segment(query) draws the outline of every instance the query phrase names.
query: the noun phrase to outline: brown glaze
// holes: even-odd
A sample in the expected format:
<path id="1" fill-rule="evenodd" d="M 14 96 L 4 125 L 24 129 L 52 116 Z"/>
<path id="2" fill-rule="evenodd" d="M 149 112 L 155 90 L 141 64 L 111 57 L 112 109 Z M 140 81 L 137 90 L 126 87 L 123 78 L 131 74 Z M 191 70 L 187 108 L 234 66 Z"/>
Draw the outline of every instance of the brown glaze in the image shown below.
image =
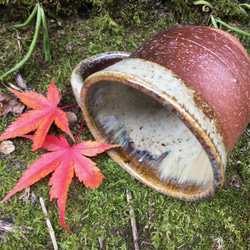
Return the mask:
<path id="1" fill-rule="evenodd" d="M 250 60 L 246 52 L 238 40 L 229 34 L 223 31 L 208 27 L 186 26 L 172 28 L 153 37 L 139 47 L 136 52 L 132 53 L 130 57 L 135 58 L 140 58 L 157 63 L 171 70 L 180 77 L 185 82 L 201 94 L 206 99 L 218 116 L 222 125 L 221 132 L 224 138 L 228 148 L 228 153 L 230 153 L 240 136 L 243 132 L 250 120 Z M 195 101 L 198 107 L 204 111 L 212 120 L 214 116 L 212 111 L 207 109 L 207 105 L 205 105 L 196 98 Z"/>
<path id="2" fill-rule="evenodd" d="M 228 158 L 235 144 L 250 121 L 250 60 L 247 53 L 238 40 L 224 31 L 207 27 L 183 26 L 172 28 L 153 37 L 139 47 L 137 51 L 131 54 L 124 52 L 117 52 L 105 53 L 86 59 L 77 66 L 72 75 L 72 86 L 87 123 L 95 139 L 102 142 L 119 144 L 121 147 L 108 151 L 109 155 L 123 168 L 130 174 L 145 184 L 161 193 L 185 200 L 203 200 L 215 196 L 222 187 Z M 157 122 L 151 124 L 150 119 Z M 143 133 L 141 129 L 147 125 Z M 162 106 L 156 106 L 155 102 Z M 165 147 L 159 148 L 159 144 Z"/>
<path id="3" fill-rule="evenodd" d="M 80 66 L 80 71 L 79 71 L 83 79 L 85 79 L 90 75 L 105 68 L 114 64 L 124 59 L 128 56 L 128 53 L 122 52 L 111 52 L 107 53 L 99 54 L 98 55 L 90 57 L 90 58 L 85 60 L 83 64 L 82 62 Z"/>

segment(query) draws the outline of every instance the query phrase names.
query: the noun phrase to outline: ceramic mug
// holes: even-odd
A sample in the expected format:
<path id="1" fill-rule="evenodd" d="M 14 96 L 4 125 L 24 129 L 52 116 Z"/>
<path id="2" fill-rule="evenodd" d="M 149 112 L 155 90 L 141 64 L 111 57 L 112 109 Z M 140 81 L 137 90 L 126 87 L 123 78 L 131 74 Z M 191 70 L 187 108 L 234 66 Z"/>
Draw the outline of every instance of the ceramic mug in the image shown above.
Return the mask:
<path id="1" fill-rule="evenodd" d="M 120 52 L 112 52 L 100 54 L 89 58 L 81 62 L 74 70 L 72 74 L 71 83 L 76 99 L 80 106 L 87 124 L 95 139 L 105 143 L 122 145 L 118 148 L 108 151 L 109 155 L 124 169 L 134 177 L 145 184 L 161 193 L 184 200 L 203 200 L 215 196 L 222 188 L 227 162 L 234 146 L 250 121 L 250 60 L 247 53 L 238 40 L 231 35 L 221 30 L 209 27 L 187 26 L 181 26 L 169 29 L 153 37 L 144 43 L 134 53 Z"/>

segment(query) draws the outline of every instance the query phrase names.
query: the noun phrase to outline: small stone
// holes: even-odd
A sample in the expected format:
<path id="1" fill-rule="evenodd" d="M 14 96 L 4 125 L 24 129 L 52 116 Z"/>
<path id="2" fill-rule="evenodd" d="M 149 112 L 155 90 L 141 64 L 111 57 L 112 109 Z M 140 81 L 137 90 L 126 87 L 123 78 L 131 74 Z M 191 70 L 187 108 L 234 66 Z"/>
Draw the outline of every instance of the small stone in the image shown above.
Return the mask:
<path id="1" fill-rule="evenodd" d="M 15 150 L 15 147 L 12 141 L 8 140 L 3 141 L 0 145 L 0 152 L 6 155 L 9 154 Z"/>

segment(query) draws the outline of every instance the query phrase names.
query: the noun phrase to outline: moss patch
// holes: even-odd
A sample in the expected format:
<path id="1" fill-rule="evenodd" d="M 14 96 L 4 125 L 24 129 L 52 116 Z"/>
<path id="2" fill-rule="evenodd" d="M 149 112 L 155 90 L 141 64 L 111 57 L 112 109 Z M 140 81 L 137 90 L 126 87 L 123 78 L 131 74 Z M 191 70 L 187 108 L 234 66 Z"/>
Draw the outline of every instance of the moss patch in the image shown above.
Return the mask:
<path id="1" fill-rule="evenodd" d="M 0 239 L 0 249 L 53 249 L 38 197 L 43 197 L 48 211 L 48 216 L 54 228 L 59 249 L 100 249 L 100 238 L 104 249 L 133 249 L 133 242 L 130 223 L 129 206 L 126 200 L 126 188 L 132 192 L 132 206 L 135 211 L 140 247 L 144 249 L 217 249 L 221 245 L 226 249 L 246 249 L 250 247 L 249 211 L 250 189 L 249 166 L 250 152 L 248 135 L 244 134 L 239 141 L 233 152 L 228 164 L 224 187 L 217 197 L 209 201 L 199 202 L 194 203 L 177 200 L 158 193 L 135 180 L 105 154 L 93 158 L 106 178 L 98 189 L 94 190 L 87 189 L 75 179 L 70 186 L 66 210 L 66 223 L 75 233 L 71 235 L 60 226 L 58 208 L 55 201 L 49 202 L 48 176 L 30 188 L 38 199 L 33 205 L 30 198 L 26 203 L 19 199 L 23 192 L 16 194 L 6 203 L 0 203 L 0 220 L 14 223 L 16 227 L 15 235 L 2 232 L 7 241 Z M 205 12 L 201 12 L 200 8 L 192 5 L 192 1 L 177 1 L 162 1 L 159 5 L 155 4 L 149 12 L 146 3 L 151 1 L 138 1 L 146 5 L 142 8 L 138 8 L 130 1 L 112 14 L 109 9 L 101 11 L 87 19 L 74 16 L 59 17 L 54 13 L 48 20 L 48 27 L 50 35 L 52 58 L 51 63 L 45 62 L 44 57 L 42 36 L 40 36 L 35 50 L 30 59 L 20 71 L 28 86 L 38 92 L 45 93 L 53 76 L 57 87 L 61 90 L 62 98 L 62 106 L 76 103 L 70 87 L 70 78 L 72 70 L 81 60 L 98 53 L 109 51 L 133 51 L 143 42 L 155 34 L 172 26 L 182 24 L 209 25 Z M 26 28 L 18 30 L 13 29 L 13 23 L 25 21 L 22 17 L 9 18 L 6 14 L 2 18 L 0 24 L 0 74 L 4 73 L 22 59 L 26 53 L 34 33 L 35 22 Z M 24 139 L 18 138 L 13 140 L 16 150 L 8 156 L 0 155 L 0 195 L 1 199 L 13 188 L 28 165 L 32 163 L 42 152 L 36 153 L 30 151 L 31 143 Z M 223 20 L 249 32 L 249 24 L 246 20 L 237 19 L 237 15 L 228 15 L 226 9 L 221 12 L 217 11 L 217 15 Z M 79 108 L 70 108 L 78 115 L 78 122 L 71 124 L 72 133 L 76 136 L 78 132 L 78 128 L 83 118 Z M 0 118 L 0 134 L 15 117 L 10 114 Z M 249 38 L 233 33 L 243 44 L 249 53 Z M 92 138 L 86 126 L 79 140 L 84 140 Z M 27 239 L 23 238 L 17 228 L 19 226 L 30 227 L 25 234 Z M 9 75 L 3 82 L 15 83 L 14 75 Z M 110 9 L 117 8 L 118 4 L 109 6 Z M 57 134 L 56 128 L 52 128 L 52 133 Z M 225 1 L 235 4 L 237 1 Z M 127 17 L 129 8 L 131 16 Z M 120 15 L 121 11 L 124 11 L 124 16 Z"/>

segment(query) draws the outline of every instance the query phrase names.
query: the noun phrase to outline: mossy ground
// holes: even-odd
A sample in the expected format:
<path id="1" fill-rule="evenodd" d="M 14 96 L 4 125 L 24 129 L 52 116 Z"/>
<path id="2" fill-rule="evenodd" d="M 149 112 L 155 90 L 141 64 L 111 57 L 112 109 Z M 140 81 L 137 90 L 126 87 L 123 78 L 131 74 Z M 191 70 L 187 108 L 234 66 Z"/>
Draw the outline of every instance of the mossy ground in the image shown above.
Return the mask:
<path id="1" fill-rule="evenodd" d="M 15 235 L 0 232 L 7 240 L 0 239 L 0 249 L 53 249 L 49 233 L 39 201 L 39 197 L 43 197 L 48 211 L 48 216 L 53 226 L 59 249 L 100 249 L 100 238 L 104 249 L 134 249 L 130 223 L 129 206 L 126 199 L 126 188 L 132 192 L 132 206 L 135 212 L 139 239 L 140 249 L 250 249 L 250 223 L 249 219 L 250 207 L 250 179 L 249 175 L 250 153 L 250 141 L 248 135 L 244 134 L 239 141 L 233 152 L 228 164 L 224 186 L 220 193 L 212 200 L 200 202 L 187 202 L 174 199 L 158 193 L 134 179 L 105 154 L 92 158 L 98 165 L 105 177 L 101 186 L 95 190 L 87 189 L 75 178 L 69 187 L 66 210 L 66 223 L 74 233 L 70 234 L 60 226 L 57 203 L 49 200 L 49 176 L 43 179 L 30 188 L 37 198 L 33 205 L 30 198 L 26 203 L 19 199 L 23 192 L 18 193 L 5 203 L 0 203 L 0 220 L 11 222 L 24 228 L 27 239 L 23 238 L 17 228 Z M 73 68 L 82 60 L 92 55 L 107 51 L 133 51 L 139 45 L 153 35 L 169 27 L 181 24 L 207 25 L 202 18 L 203 13 L 190 5 L 176 4 L 175 12 L 165 3 L 166 8 L 158 9 L 150 19 L 142 18 L 143 12 L 134 17 L 129 26 L 125 26 L 118 20 L 116 25 L 111 22 L 109 18 L 92 17 L 85 19 L 72 16 L 62 18 L 56 17 L 47 19 L 51 43 L 52 57 L 51 63 L 45 62 L 43 52 L 42 35 L 39 39 L 33 55 L 20 71 L 28 86 L 38 92 L 45 93 L 53 76 L 57 87 L 61 90 L 62 98 L 62 106 L 71 104 L 75 102 L 70 86 L 70 78 Z M 33 36 L 34 22 L 26 28 L 18 30 L 13 29 L 13 24 L 17 22 L 18 18 L 13 22 L 4 14 L 0 20 L 0 76 L 22 59 L 26 53 Z M 0 155 L 0 201 L 13 188 L 28 165 L 32 163 L 42 152 L 31 152 L 31 143 L 25 139 L 18 138 L 13 140 L 16 150 L 9 155 Z M 78 122 L 71 124 L 72 133 L 77 136 L 79 125 L 83 118 L 79 108 L 70 108 L 78 115 Z M 10 113 L 7 117 L 1 117 L 0 128 L 0 134 L 15 117 Z M 249 38 L 233 33 L 240 40 L 250 54 Z M 79 140 L 84 140 L 92 138 L 89 130 L 85 127 Z M 12 74 L 3 81 L 16 83 Z M 249 24 L 239 26 L 245 30 L 250 31 Z M 235 25 L 241 25 L 233 20 L 228 20 Z M 52 128 L 52 133 L 57 133 L 56 129 Z M 8 94 L 2 85 L 1 89 Z M 26 231 L 26 227 L 33 228 Z"/>

